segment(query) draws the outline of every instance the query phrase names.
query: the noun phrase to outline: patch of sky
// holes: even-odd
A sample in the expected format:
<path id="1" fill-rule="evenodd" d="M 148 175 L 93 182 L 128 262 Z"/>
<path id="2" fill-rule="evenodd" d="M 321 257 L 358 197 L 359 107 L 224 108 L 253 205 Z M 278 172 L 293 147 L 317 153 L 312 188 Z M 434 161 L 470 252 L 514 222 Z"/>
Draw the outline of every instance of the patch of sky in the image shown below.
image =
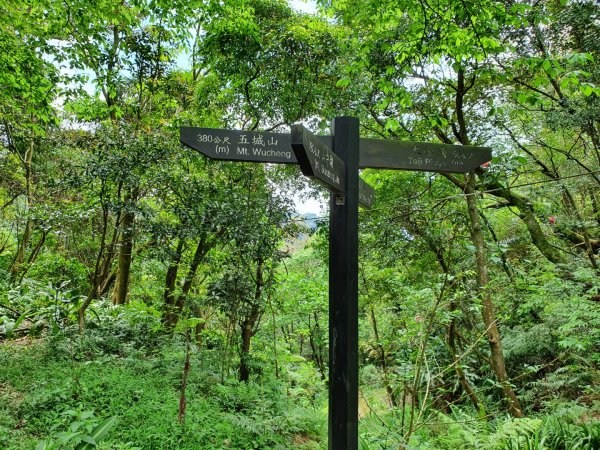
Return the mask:
<path id="1" fill-rule="evenodd" d="M 289 3 L 290 6 L 297 11 L 298 11 L 310 14 L 314 14 L 317 10 L 316 1 L 312 0 L 290 0 Z"/>

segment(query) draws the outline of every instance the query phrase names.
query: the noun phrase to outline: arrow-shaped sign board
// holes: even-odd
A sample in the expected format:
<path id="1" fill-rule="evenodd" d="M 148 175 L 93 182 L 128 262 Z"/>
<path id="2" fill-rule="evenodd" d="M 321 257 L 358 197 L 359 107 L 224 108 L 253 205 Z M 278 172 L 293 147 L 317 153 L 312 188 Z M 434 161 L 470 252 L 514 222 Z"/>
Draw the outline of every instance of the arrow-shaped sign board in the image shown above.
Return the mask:
<path id="1" fill-rule="evenodd" d="M 359 204 L 365 208 L 370 209 L 374 203 L 375 193 L 374 189 L 372 187 L 359 177 L 358 193 L 359 199 Z"/>
<path id="2" fill-rule="evenodd" d="M 343 194 L 345 190 L 345 167 L 343 161 L 321 140 L 301 125 L 292 125 L 291 144 L 303 174 L 319 182 L 332 191 L 338 193 Z"/>
<path id="3" fill-rule="evenodd" d="M 359 168 L 370 168 L 449 172 L 467 172 L 491 160 L 491 148 L 468 146 L 361 138 L 359 146 Z M 181 127 L 180 132 L 180 141 L 210 158 L 219 160 L 290 164 L 298 164 L 295 153 L 291 149 L 291 134 L 192 127 Z M 315 136 L 329 148 L 332 148 L 332 136 Z"/>
<path id="4" fill-rule="evenodd" d="M 180 141 L 186 145 L 200 152 L 211 159 L 234 161 L 242 161 L 270 163 L 296 164 L 297 160 L 291 147 L 290 134 L 205 128 L 189 127 L 180 127 Z"/>
<path id="5" fill-rule="evenodd" d="M 366 168 L 395 169 L 440 172 L 454 172 L 463 173 L 468 172 L 491 160 L 491 149 L 487 147 L 468 146 L 419 142 L 400 141 L 364 138 L 360 139 L 359 167 Z"/>

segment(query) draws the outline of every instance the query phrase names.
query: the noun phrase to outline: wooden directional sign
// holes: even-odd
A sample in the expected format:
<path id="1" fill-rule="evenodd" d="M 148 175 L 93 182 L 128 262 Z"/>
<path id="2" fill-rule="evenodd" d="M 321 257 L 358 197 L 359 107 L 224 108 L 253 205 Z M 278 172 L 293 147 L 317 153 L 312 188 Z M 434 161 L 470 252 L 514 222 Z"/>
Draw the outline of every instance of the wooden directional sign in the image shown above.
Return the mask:
<path id="1" fill-rule="evenodd" d="M 359 140 L 359 168 L 395 169 L 446 172 L 467 172 L 491 160 L 491 150 L 486 147 L 464 146 L 430 143 L 400 141 L 363 138 Z M 286 164 L 298 164 L 297 158 L 291 148 L 291 134 L 192 127 L 181 127 L 180 132 L 181 142 L 212 159 Z M 332 136 L 314 136 L 325 144 L 328 148 L 332 148 Z"/>
<path id="2" fill-rule="evenodd" d="M 304 174 L 318 181 L 336 194 L 331 199 L 330 214 L 329 259 L 329 338 L 330 344 L 329 367 L 329 450 L 356 450 L 358 446 L 358 204 L 369 208 L 374 200 L 374 190 L 358 177 L 358 167 L 444 172 L 467 172 L 492 159 L 490 148 L 372 139 L 359 139 L 359 124 L 357 118 L 343 117 L 334 119 L 335 139 L 330 136 L 315 136 L 300 125 L 293 126 L 291 134 L 185 127 L 180 130 L 180 141 L 212 159 L 270 163 L 299 164 Z M 343 196 L 345 202 L 339 202 L 339 193 Z"/>
<path id="3" fill-rule="evenodd" d="M 334 192 L 343 194 L 345 190 L 345 166 L 343 161 L 321 140 L 301 125 L 292 125 L 291 144 L 303 174 L 321 183 L 330 190 Z"/>
<path id="4" fill-rule="evenodd" d="M 289 134 L 218 129 L 190 127 L 181 127 L 180 132 L 180 141 L 186 145 L 199 151 L 209 158 L 230 161 L 244 161 L 270 163 L 297 164 L 297 160 L 291 147 Z"/>
<path id="5" fill-rule="evenodd" d="M 374 189 L 363 180 L 359 177 L 358 192 L 358 198 L 359 204 L 365 208 L 370 209 L 374 201 L 375 193 Z"/>
<path id="6" fill-rule="evenodd" d="M 362 138 L 360 142 L 359 166 L 363 168 L 398 169 L 420 171 L 449 172 L 468 172 L 491 160 L 491 149 L 487 147 L 468 146 L 417 142 L 373 139 Z"/>

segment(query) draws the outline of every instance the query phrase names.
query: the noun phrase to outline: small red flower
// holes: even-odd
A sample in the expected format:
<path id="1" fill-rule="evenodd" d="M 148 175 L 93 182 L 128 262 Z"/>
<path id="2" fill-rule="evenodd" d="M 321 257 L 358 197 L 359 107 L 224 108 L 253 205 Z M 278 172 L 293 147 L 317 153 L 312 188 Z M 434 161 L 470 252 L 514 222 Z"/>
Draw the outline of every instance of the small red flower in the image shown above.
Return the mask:
<path id="1" fill-rule="evenodd" d="M 550 216 L 548 220 L 550 225 L 554 225 L 556 220 L 554 216 Z"/>
<path id="2" fill-rule="evenodd" d="M 488 168 L 490 166 L 491 162 L 489 161 L 487 162 L 486 162 L 482 164 L 481 165 L 482 168 Z"/>

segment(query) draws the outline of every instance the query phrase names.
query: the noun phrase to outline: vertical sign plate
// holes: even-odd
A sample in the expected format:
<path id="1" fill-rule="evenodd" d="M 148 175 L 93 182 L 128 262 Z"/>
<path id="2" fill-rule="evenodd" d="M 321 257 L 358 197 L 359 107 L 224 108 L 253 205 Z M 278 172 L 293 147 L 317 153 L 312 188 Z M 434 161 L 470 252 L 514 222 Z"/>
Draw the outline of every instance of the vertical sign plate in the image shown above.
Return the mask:
<path id="1" fill-rule="evenodd" d="M 319 182 L 327 188 L 332 191 L 339 194 L 343 194 L 345 190 L 345 186 L 344 163 L 324 142 L 301 125 L 292 125 L 291 144 L 303 174 Z"/>

